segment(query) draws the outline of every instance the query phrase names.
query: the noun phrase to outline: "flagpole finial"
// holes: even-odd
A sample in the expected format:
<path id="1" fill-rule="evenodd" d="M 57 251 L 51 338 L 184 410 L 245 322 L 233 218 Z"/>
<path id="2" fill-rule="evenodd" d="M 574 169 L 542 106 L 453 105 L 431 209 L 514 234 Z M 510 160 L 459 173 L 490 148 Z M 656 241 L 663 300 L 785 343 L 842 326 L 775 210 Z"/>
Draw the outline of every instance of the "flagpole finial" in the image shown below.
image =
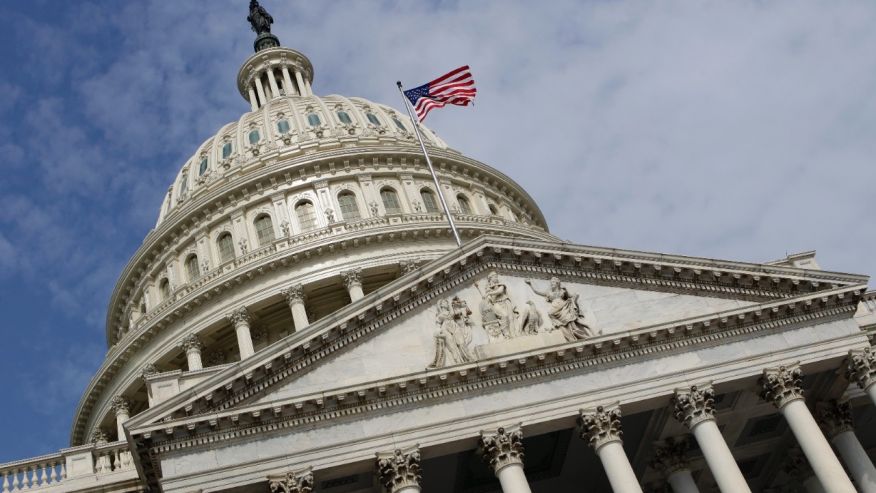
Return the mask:
<path id="1" fill-rule="evenodd" d="M 402 86 L 402 85 L 401 81 L 397 81 L 397 85 L 401 90 Z"/>

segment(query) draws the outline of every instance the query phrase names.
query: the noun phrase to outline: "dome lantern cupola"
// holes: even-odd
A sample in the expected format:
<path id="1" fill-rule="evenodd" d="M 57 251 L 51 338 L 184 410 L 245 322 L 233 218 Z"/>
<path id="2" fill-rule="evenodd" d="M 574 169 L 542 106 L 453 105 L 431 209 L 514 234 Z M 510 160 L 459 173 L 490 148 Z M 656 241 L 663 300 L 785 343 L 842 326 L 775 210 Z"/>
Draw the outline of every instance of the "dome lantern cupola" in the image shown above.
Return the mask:
<path id="1" fill-rule="evenodd" d="M 251 0 L 248 20 L 257 36 L 254 42 L 255 53 L 242 65 L 237 79 L 240 95 L 250 103 L 252 111 L 259 109 L 273 99 L 285 96 L 312 96 L 313 67 L 309 59 L 300 52 L 280 46 L 279 39 L 269 31 L 274 18 L 255 0 Z"/>

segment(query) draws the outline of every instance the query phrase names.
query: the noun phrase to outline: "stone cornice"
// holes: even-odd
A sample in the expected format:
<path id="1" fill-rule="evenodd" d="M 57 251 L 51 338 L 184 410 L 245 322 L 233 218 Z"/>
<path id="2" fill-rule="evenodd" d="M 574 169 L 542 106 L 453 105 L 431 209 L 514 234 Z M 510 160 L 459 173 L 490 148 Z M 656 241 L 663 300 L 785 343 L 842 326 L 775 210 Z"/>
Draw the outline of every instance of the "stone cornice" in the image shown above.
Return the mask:
<path id="1" fill-rule="evenodd" d="M 245 404 L 247 398 L 257 395 L 295 373 L 300 372 L 329 353 L 373 330 L 364 330 L 357 337 L 356 330 L 350 330 L 344 340 L 332 340 L 329 347 L 312 347 L 310 353 L 297 358 L 295 353 L 309 343 L 304 338 L 268 349 L 257 362 L 235 365 L 188 392 L 177 396 L 135 418 L 131 425 L 132 433 L 145 435 L 172 430 L 171 436 L 178 432 L 226 433 L 223 428 L 243 429 L 247 426 L 279 426 L 279 420 L 291 426 L 360 413 L 373 409 L 465 392 L 572 370 L 620 362 L 664 351 L 671 351 L 695 345 L 723 344 L 728 339 L 819 320 L 850 316 L 863 286 L 852 286 L 814 295 L 764 304 L 595 338 L 438 370 L 428 370 L 391 379 L 265 403 Z M 165 441 L 177 444 L 187 440 L 175 436 Z M 373 326 L 383 325 L 387 320 L 378 320 Z M 317 334 L 317 339 L 329 339 Z"/>
<path id="2" fill-rule="evenodd" d="M 224 185 L 195 195 L 189 203 L 173 211 L 151 231 L 131 258 L 117 281 L 110 300 L 106 324 L 107 342 L 112 343 L 114 320 L 124 303 L 120 300 L 127 292 L 136 292 L 139 276 L 134 271 L 143 272 L 147 259 L 161 257 L 167 245 L 210 215 L 255 193 L 275 193 L 279 186 L 303 180 L 333 176 L 347 168 L 358 171 L 382 162 L 393 168 L 428 173 L 416 147 L 404 145 L 383 145 L 376 147 L 356 147 L 322 151 L 315 155 L 288 153 L 283 156 L 267 154 L 260 157 L 260 166 L 246 165 L 247 171 L 242 174 L 231 174 L 221 179 Z M 510 200 L 525 204 L 539 226 L 547 228 L 544 216 L 528 193 L 507 176 L 485 164 L 452 151 L 434 148 L 431 153 L 440 174 L 449 174 L 455 180 L 478 181 L 500 185 L 502 189 L 513 191 L 517 196 L 509 196 Z M 334 165 L 340 160 L 340 168 Z"/>

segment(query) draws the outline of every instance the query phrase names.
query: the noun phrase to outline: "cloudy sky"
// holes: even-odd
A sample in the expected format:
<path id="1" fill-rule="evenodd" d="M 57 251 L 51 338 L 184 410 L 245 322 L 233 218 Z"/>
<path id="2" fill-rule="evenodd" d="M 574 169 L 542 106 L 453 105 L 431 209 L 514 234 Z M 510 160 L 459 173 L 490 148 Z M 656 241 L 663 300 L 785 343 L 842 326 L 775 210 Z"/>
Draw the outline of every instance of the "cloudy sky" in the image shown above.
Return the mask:
<path id="1" fill-rule="evenodd" d="M 476 107 L 434 111 L 427 122 L 452 146 L 497 168 L 519 181 L 539 202 L 555 234 L 578 243 L 750 261 L 767 261 L 814 248 L 824 269 L 876 274 L 876 1 L 672 1 L 660 2 L 560 1 L 266 1 L 282 43 L 306 53 L 314 63 L 316 93 L 360 96 L 400 107 L 395 80 L 417 85 L 466 62 L 472 66 L 479 90 Z M 79 396 L 102 359 L 105 307 L 117 275 L 155 221 L 162 196 L 184 160 L 215 130 L 249 109 L 234 87 L 236 72 L 251 50 L 252 35 L 245 20 L 247 0 L 88 2 L 37 0 L 0 3 L 0 327 L 1 331 L 0 462 L 51 452 L 67 445 L 70 422 Z"/>

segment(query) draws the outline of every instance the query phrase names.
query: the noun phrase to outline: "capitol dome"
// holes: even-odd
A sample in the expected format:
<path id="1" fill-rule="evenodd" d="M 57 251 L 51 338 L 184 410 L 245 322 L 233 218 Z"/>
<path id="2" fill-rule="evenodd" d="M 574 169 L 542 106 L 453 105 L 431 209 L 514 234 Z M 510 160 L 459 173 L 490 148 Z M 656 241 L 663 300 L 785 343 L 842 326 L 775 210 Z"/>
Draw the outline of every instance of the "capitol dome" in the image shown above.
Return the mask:
<path id="1" fill-rule="evenodd" d="M 106 324 L 107 357 L 85 392 L 75 415 L 71 441 L 76 446 L 101 433 L 124 440 L 119 418 L 139 413 L 169 395 L 180 392 L 218 371 L 325 317 L 457 247 L 409 118 L 392 107 L 356 97 L 314 95 L 312 63 L 301 53 L 281 46 L 271 34 L 256 39 L 256 53 L 243 64 L 237 79 L 238 90 L 251 106 L 249 111 L 205 141 L 182 166 L 163 200 L 156 224 L 122 272 L 111 297 Z M 497 170 L 453 150 L 430 130 L 420 127 L 443 191 L 463 241 L 485 234 L 514 238 L 554 240 L 537 205 L 521 186 Z"/>

